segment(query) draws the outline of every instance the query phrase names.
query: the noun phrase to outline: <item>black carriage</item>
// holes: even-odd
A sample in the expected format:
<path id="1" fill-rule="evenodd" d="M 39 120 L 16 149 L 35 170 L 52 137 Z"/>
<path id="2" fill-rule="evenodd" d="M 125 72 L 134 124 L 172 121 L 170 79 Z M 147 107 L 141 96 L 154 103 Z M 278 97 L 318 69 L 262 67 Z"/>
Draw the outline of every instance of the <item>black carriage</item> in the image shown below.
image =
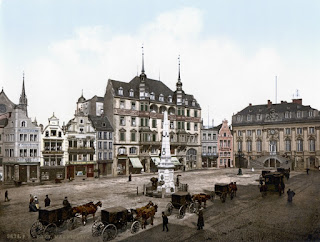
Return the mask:
<path id="1" fill-rule="evenodd" d="M 168 203 L 166 207 L 166 213 L 169 217 L 171 215 L 174 208 L 179 209 L 179 214 L 178 212 L 177 218 L 181 219 L 184 217 L 187 210 L 188 208 L 189 212 L 193 213 L 197 212 L 197 209 L 195 204 L 192 200 L 190 193 L 181 191 L 179 191 L 177 192 L 172 194 L 171 200 L 172 201 Z"/>
<path id="2" fill-rule="evenodd" d="M 215 192 L 214 190 L 215 196 L 219 196 L 219 197 L 222 202 L 225 202 L 228 194 L 229 194 L 232 201 L 234 194 L 234 193 L 232 189 L 230 189 L 230 185 L 228 184 L 222 183 L 218 183 L 220 184 L 215 184 Z"/>
<path id="3" fill-rule="evenodd" d="M 267 174 L 266 174 L 264 178 L 265 186 L 267 187 L 267 191 L 278 192 L 279 192 L 279 183 L 280 185 L 285 181 L 283 181 L 284 175 L 282 173 L 278 172 L 271 172 Z"/>
<path id="4" fill-rule="evenodd" d="M 31 226 L 30 230 L 30 234 L 32 238 L 36 238 L 42 236 L 47 240 L 53 239 L 57 233 L 58 228 L 63 229 L 67 225 L 68 230 L 72 230 L 77 226 L 77 222 L 76 218 L 72 216 L 71 207 L 66 207 L 62 205 L 56 206 L 51 206 L 44 209 L 39 209 L 38 220 Z"/>
<path id="5" fill-rule="evenodd" d="M 139 231 L 140 225 L 139 221 L 134 221 L 132 211 L 120 206 L 115 207 L 111 207 L 106 209 L 101 210 L 101 220 L 93 223 L 92 230 L 92 236 L 96 237 L 102 235 L 104 241 L 108 241 L 114 239 L 117 235 L 118 231 L 125 231 L 131 222 L 131 233 L 135 233 Z"/>

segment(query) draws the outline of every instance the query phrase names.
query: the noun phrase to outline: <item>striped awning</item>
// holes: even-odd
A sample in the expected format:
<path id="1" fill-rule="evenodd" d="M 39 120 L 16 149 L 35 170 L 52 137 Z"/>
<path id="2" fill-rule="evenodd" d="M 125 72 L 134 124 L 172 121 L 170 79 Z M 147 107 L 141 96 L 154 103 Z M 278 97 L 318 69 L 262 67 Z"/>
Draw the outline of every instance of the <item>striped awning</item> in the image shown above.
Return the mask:
<path id="1" fill-rule="evenodd" d="M 135 157 L 133 158 L 131 157 L 129 158 L 131 163 L 134 169 L 135 168 L 143 168 L 143 167 L 139 159 L 140 158 Z"/>

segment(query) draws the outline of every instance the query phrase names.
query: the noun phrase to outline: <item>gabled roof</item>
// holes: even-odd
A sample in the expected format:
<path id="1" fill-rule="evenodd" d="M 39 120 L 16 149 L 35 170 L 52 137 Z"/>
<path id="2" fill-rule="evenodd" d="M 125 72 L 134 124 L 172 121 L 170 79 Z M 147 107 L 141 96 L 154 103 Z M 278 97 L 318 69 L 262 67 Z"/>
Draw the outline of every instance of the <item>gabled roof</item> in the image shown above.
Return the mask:
<path id="1" fill-rule="evenodd" d="M 113 131 L 113 129 L 107 117 L 105 116 L 95 116 L 89 115 L 88 117 L 90 121 L 91 121 L 94 128 L 98 131 Z"/>

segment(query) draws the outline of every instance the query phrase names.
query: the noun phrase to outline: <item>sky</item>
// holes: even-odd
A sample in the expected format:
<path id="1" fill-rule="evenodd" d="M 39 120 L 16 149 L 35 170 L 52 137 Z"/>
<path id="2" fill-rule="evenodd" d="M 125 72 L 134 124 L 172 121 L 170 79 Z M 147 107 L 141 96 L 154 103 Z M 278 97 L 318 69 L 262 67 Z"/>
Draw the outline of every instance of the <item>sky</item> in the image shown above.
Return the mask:
<path id="1" fill-rule="evenodd" d="M 108 79 L 128 82 L 141 72 L 141 46 L 144 45 L 145 69 L 148 78 L 160 80 L 174 91 L 178 75 L 178 55 L 181 61 L 181 79 L 185 93 L 193 95 L 202 108 L 202 117 L 205 125 L 218 125 L 226 118 L 231 125 L 231 116 L 250 105 L 266 104 L 268 99 L 275 103 L 283 100 L 289 102 L 293 97 L 303 98 L 303 104 L 320 110 L 319 96 L 320 62 L 320 1 L 284 0 L 280 1 L 238 0 L 95 0 L 0 0 L 0 86 L 12 102 L 18 103 L 22 85 L 23 71 L 25 75 L 25 86 L 29 104 L 28 113 L 30 117 L 45 125 L 53 113 L 60 119 L 60 124 L 73 118 L 76 107 L 76 103 L 82 92 L 86 99 L 104 95 Z"/>

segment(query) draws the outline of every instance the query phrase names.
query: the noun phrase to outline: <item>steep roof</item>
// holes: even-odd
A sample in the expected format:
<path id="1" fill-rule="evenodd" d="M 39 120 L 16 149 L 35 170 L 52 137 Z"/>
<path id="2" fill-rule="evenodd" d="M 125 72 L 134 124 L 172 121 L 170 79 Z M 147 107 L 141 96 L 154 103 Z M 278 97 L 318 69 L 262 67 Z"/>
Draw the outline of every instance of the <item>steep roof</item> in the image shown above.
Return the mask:
<path id="1" fill-rule="evenodd" d="M 113 129 L 107 117 L 105 116 L 96 116 L 88 115 L 89 118 L 92 123 L 93 127 L 98 131 L 113 131 Z"/>

